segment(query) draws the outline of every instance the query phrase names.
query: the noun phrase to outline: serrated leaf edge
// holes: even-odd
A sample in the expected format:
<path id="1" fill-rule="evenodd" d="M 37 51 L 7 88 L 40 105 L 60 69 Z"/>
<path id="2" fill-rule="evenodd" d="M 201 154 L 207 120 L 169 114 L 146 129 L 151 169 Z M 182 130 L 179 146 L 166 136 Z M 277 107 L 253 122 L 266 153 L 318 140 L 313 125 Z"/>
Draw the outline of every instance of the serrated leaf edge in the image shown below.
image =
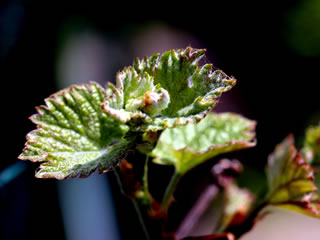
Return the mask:
<path id="1" fill-rule="evenodd" d="M 29 144 L 36 142 L 35 138 L 39 138 L 39 136 L 33 136 L 33 139 L 31 139 L 31 136 L 36 134 L 41 131 L 41 128 L 45 128 L 49 126 L 49 125 L 42 123 L 37 122 L 35 119 L 36 117 L 44 115 L 44 113 L 40 112 L 39 109 L 43 109 L 47 111 L 51 110 L 45 105 L 35 106 L 37 113 L 33 114 L 28 118 L 36 125 L 36 129 L 29 132 L 26 136 L 26 141 L 24 145 L 24 148 L 22 152 L 18 157 L 18 159 L 23 160 L 29 160 L 33 162 L 42 162 L 36 171 L 35 176 L 37 178 L 55 178 L 61 180 L 70 178 L 83 177 L 87 177 L 97 170 L 101 174 L 107 172 L 115 166 L 119 165 L 119 159 L 122 159 L 127 153 L 124 154 L 124 156 L 116 157 L 114 161 L 116 162 L 115 164 L 110 166 L 107 168 L 101 168 L 102 165 L 99 161 L 96 167 L 91 169 L 87 174 L 84 173 L 84 169 L 80 169 L 76 175 L 71 173 L 66 176 L 62 177 L 57 176 L 60 173 L 52 174 L 40 174 L 46 168 L 42 164 L 50 163 L 54 162 L 49 159 L 50 153 L 44 151 L 37 156 L 25 156 L 28 150 L 33 147 Z M 72 85 L 55 93 L 52 94 L 44 100 L 45 102 L 52 101 L 57 104 L 61 104 L 56 97 L 59 96 L 65 96 L 65 94 L 74 89 L 87 88 L 92 91 L 92 85 L 94 85 L 98 88 L 103 92 L 106 93 L 106 89 L 105 89 L 97 83 L 93 81 L 89 81 L 89 83 L 77 84 Z M 99 152 L 105 151 L 108 146 L 106 146 L 106 148 L 100 150 Z M 115 143 L 111 143 L 109 146 L 111 146 Z M 75 131 L 72 129 L 67 129 L 71 130 Z"/>

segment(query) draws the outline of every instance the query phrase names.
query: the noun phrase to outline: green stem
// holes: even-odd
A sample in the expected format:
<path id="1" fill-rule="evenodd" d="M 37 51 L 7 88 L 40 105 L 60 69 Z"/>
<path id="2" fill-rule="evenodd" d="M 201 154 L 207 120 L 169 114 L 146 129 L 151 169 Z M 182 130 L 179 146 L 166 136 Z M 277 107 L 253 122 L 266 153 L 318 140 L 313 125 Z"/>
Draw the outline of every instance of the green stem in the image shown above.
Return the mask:
<path id="1" fill-rule="evenodd" d="M 130 197 L 134 206 L 140 222 L 145 235 L 147 240 L 149 240 L 151 239 L 149 235 L 148 231 L 144 222 L 143 215 L 141 211 L 140 207 L 137 201 L 137 199 Z M 120 173 L 116 170 L 118 169 L 113 168 L 116 178 L 122 193 L 126 196 L 127 196 L 124 191 L 123 184 L 123 182 L 121 180 Z"/>
<path id="2" fill-rule="evenodd" d="M 151 239 L 146 226 L 144 222 L 143 215 L 140 208 L 138 203 L 136 199 L 132 198 L 131 199 L 132 201 L 138 216 L 140 222 L 145 235 L 147 240 L 150 240 Z"/>
<path id="3" fill-rule="evenodd" d="M 148 184 L 148 167 L 149 157 L 147 154 L 144 166 L 144 173 L 143 178 L 142 182 L 143 180 L 143 185 L 144 191 L 148 197 L 150 196 Z"/>
<path id="4" fill-rule="evenodd" d="M 181 177 L 181 175 L 175 171 L 171 178 L 171 179 L 166 189 L 162 202 L 162 209 L 166 212 L 167 212 L 170 204 L 172 200 L 173 194 L 179 181 Z"/>
<path id="5" fill-rule="evenodd" d="M 116 168 L 114 167 L 112 167 L 113 171 L 115 175 L 120 188 L 121 193 L 126 196 L 127 196 L 125 193 L 122 181 L 121 180 L 120 174 Z"/>

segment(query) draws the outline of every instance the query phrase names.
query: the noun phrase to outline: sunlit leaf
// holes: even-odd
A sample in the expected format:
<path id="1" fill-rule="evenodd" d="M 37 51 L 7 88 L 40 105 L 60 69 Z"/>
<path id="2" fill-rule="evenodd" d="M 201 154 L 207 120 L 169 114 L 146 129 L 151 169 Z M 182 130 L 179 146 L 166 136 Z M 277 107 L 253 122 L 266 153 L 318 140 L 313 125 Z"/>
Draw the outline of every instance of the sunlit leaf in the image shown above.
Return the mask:
<path id="1" fill-rule="evenodd" d="M 162 133 L 156 146 L 152 153 L 155 163 L 174 165 L 178 174 L 183 174 L 192 168 L 217 155 L 224 153 L 255 146 L 254 135 L 255 122 L 235 114 L 228 113 L 220 114 L 210 114 L 198 124 L 192 124 L 171 129 L 167 129 Z"/>
<path id="2" fill-rule="evenodd" d="M 101 105 L 106 95 L 105 90 L 95 83 L 92 82 L 88 85 L 73 86 L 63 90 L 51 96 L 45 100 L 46 106 L 41 106 L 37 108 L 38 114 L 32 115 L 31 120 L 37 124 L 37 129 L 31 132 L 27 136 L 27 142 L 23 152 L 18 158 L 25 160 L 30 160 L 34 162 L 43 162 L 36 174 L 36 177 L 43 178 L 52 178 L 63 179 L 68 177 L 87 176 L 98 168 L 100 172 L 105 172 L 111 167 L 118 163 L 118 161 L 125 153 L 126 148 L 131 143 L 122 139 L 128 128 L 115 119 L 111 118 L 101 109 Z"/>
<path id="3" fill-rule="evenodd" d="M 154 85 L 154 78 L 147 73 L 143 75 L 137 73 L 133 67 L 129 67 L 118 73 L 116 78 L 117 82 L 117 87 L 110 83 L 108 83 L 107 90 L 107 96 L 103 105 L 103 109 L 110 115 L 124 123 L 130 122 L 132 126 L 138 125 L 140 120 L 144 123 L 149 123 L 152 121 L 152 117 L 159 113 L 168 106 L 170 99 L 167 91 L 159 86 L 161 84 Z"/>
<path id="4" fill-rule="evenodd" d="M 103 107 L 108 114 L 131 126 L 131 130 L 138 131 L 155 131 L 163 129 L 197 122 L 204 118 L 207 112 L 214 107 L 221 94 L 231 89 L 237 80 L 229 77 L 220 70 L 213 70 L 212 64 L 206 64 L 202 67 L 198 67 L 199 60 L 204 56 L 205 50 L 188 48 L 184 49 L 167 51 L 161 55 L 157 54 L 141 60 L 137 59 L 134 63 L 133 67 L 126 68 L 117 74 L 117 82 L 116 87 L 109 83 L 107 91 L 108 95 Z"/>
<path id="5" fill-rule="evenodd" d="M 311 167 L 308 163 L 304 161 L 300 154 L 297 151 L 294 145 L 293 135 L 290 135 L 280 144 L 276 147 L 274 152 L 269 156 L 268 163 L 266 171 L 268 180 L 269 191 L 268 198 L 269 203 L 284 203 L 292 201 L 303 200 L 311 193 L 316 192 L 316 187 L 313 181 L 314 177 L 313 169 Z"/>

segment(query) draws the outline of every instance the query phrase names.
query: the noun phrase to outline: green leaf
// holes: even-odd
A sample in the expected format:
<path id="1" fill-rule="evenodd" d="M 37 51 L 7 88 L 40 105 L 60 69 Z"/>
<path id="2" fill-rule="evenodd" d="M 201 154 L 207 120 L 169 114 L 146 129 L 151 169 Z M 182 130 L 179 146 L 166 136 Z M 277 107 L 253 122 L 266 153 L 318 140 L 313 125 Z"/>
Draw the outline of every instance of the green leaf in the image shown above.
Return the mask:
<path id="1" fill-rule="evenodd" d="M 296 212 L 313 217 L 318 218 L 320 219 L 320 202 L 316 203 L 305 202 L 298 204 L 297 203 L 295 204 L 282 204 L 277 206 L 291 211 L 292 211 Z"/>
<path id="2" fill-rule="evenodd" d="M 31 132 L 27 136 L 27 142 L 23 152 L 19 157 L 21 160 L 30 160 L 34 162 L 43 162 L 36 174 L 36 177 L 43 178 L 52 178 L 63 179 L 68 177 L 87 176 L 98 168 L 100 172 L 105 172 L 111 167 L 117 164 L 119 159 L 124 155 L 126 150 L 131 143 L 122 138 L 128 130 L 128 127 L 122 124 L 117 120 L 111 118 L 101 109 L 101 105 L 106 96 L 106 91 L 96 83 L 92 82 L 87 85 L 72 86 L 57 93 L 51 96 L 45 100 L 46 106 L 41 106 L 37 108 L 38 114 L 32 115 L 31 120 L 37 125 L 37 129 Z"/>
<path id="3" fill-rule="evenodd" d="M 306 161 L 309 163 L 320 163 L 320 122 L 318 126 L 310 127 L 306 130 L 306 133 L 304 145 L 301 151 L 301 153 Z"/>
<path id="4" fill-rule="evenodd" d="M 140 121 L 147 123 L 151 121 L 151 117 L 159 113 L 162 109 L 166 108 L 170 100 L 169 96 L 167 91 L 160 87 L 160 84 L 155 86 L 153 82 L 153 77 L 147 74 L 142 76 L 135 71 L 133 67 L 128 67 L 117 74 L 117 88 L 112 84 L 108 82 L 107 91 L 107 96 L 103 105 L 103 109 L 110 115 L 124 123 L 130 122 L 131 125 L 138 125 Z"/>
<path id="5" fill-rule="evenodd" d="M 157 54 L 141 60 L 137 59 L 134 63 L 133 67 L 126 68 L 117 74 L 117 83 L 116 87 L 111 84 L 108 87 L 108 96 L 103 106 L 106 112 L 121 121 L 130 125 L 132 130 L 137 131 L 154 131 L 200 121 L 206 114 L 210 110 L 214 107 L 222 93 L 230 90 L 237 80 L 230 78 L 220 70 L 213 70 L 212 64 L 206 64 L 202 67 L 198 67 L 199 60 L 204 56 L 205 50 L 188 48 L 184 49 L 167 51 L 161 55 Z"/>
<path id="6" fill-rule="evenodd" d="M 151 154 L 155 157 L 153 161 L 160 164 L 167 164 L 174 165 L 178 174 L 182 175 L 192 168 L 219 154 L 255 146 L 254 135 L 255 122 L 235 114 L 228 113 L 218 114 L 209 113 L 208 116 L 197 124 L 192 124 L 171 129 L 167 129 L 163 131 L 155 148 Z"/>
<path id="7" fill-rule="evenodd" d="M 283 142 L 276 147 L 273 153 L 269 156 L 268 163 L 266 170 L 269 188 L 268 199 L 269 202 L 274 204 L 281 203 L 286 203 L 292 201 L 303 201 L 312 193 L 317 190 L 313 181 L 314 179 L 314 175 L 313 170 L 309 164 L 305 162 L 294 146 L 293 136 L 289 135 Z"/>

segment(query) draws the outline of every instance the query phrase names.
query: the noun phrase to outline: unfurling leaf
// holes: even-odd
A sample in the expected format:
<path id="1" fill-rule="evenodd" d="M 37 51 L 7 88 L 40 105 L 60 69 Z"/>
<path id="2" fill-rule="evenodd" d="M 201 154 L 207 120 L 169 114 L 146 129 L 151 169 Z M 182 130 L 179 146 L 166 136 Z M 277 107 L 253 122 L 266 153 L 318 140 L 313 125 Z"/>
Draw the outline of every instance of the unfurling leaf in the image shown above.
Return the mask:
<path id="1" fill-rule="evenodd" d="M 68 177 L 87 176 L 98 168 L 100 172 L 105 172 L 111 167 L 117 164 L 119 159 L 124 155 L 126 150 L 131 143 L 122 138 L 128 130 L 127 126 L 114 119 L 109 116 L 102 110 L 101 105 L 106 96 L 105 90 L 95 83 L 91 82 L 90 84 L 86 85 L 73 86 L 54 94 L 45 100 L 46 106 L 41 106 L 37 108 L 38 114 L 32 115 L 31 120 L 37 124 L 37 129 L 31 132 L 27 136 L 27 142 L 23 152 L 18 158 L 25 160 L 30 160 L 34 162 L 43 162 L 36 174 L 36 177 L 43 178 L 52 178 L 63 179 Z"/>
<path id="2" fill-rule="evenodd" d="M 104 110 L 110 115 L 124 123 L 136 121 L 140 120 L 146 123 L 150 122 L 152 117 L 159 113 L 168 106 L 170 99 L 167 91 L 159 86 L 161 84 L 154 85 L 154 78 L 146 73 L 145 75 L 138 74 L 133 67 L 129 67 L 118 73 L 116 78 L 117 82 L 117 87 L 110 83 L 108 83 L 107 90 L 107 96 L 103 105 Z"/>
<path id="3" fill-rule="evenodd" d="M 320 122 L 319 125 L 314 127 L 309 127 L 306 132 L 305 140 L 304 145 L 301 151 L 301 153 L 306 161 L 309 163 L 316 163 L 314 164 L 320 163 Z"/>
<path id="4" fill-rule="evenodd" d="M 283 142 L 276 147 L 274 152 L 269 157 L 266 171 L 267 175 L 269 190 L 268 199 L 269 203 L 278 204 L 299 201 L 305 201 L 310 194 L 317 190 L 313 181 L 314 177 L 313 170 L 309 164 L 305 162 L 294 146 L 293 136 L 289 135 Z"/>
<path id="5" fill-rule="evenodd" d="M 165 52 L 161 57 L 157 54 L 142 60 L 137 59 L 133 66 L 126 68 L 117 74 L 116 86 L 108 82 L 106 91 L 94 82 L 88 85 L 74 86 L 59 92 L 46 99 L 46 105 L 38 108 L 38 113 L 31 118 L 38 126 L 37 130 L 30 132 L 27 137 L 27 141 L 24 151 L 19 158 L 43 163 L 35 176 L 44 178 L 53 177 L 60 179 L 78 176 L 87 176 L 98 167 L 100 171 L 106 171 L 122 157 L 131 141 L 127 137 L 134 138 L 143 134 L 143 141 L 149 140 L 153 142 L 157 140 L 151 136 L 157 136 L 156 131 L 163 129 L 200 121 L 215 104 L 222 93 L 231 89 L 235 83 L 235 79 L 229 77 L 219 70 L 212 70 L 212 65 L 207 64 L 199 69 L 198 62 L 204 55 L 205 50 L 199 50 L 189 47 L 183 50 L 173 50 Z"/>
<path id="6" fill-rule="evenodd" d="M 178 174 L 182 175 L 192 168 L 217 155 L 254 146 L 255 144 L 254 135 L 255 122 L 235 114 L 228 113 L 218 114 L 209 113 L 208 116 L 197 124 L 190 124 L 186 126 L 177 127 L 172 129 L 167 129 L 163 131 L 155 148 L 151 154 L 155 157 L 153 161 L 160 164 L 167 164 L 174 165 Z"/>
<path id="7" fill-rule="evenodd" d="M 193 49 L 189 47 L 185 49 L 167 51 L 161 55 L 157 54 L 141 60 L 137 59 L 134 63 L 133 67 L 126 68 L 117 74 L 117 82 L 116 86 L 109 84 L 107 88 L 107 97 L 103 105 L 104 110 L 110 115 L 131 126 L 131 130 L 136 131 L 154 131 L 197 122 L 204 118 L 206 114 L 216 103 L 221 94 L 231 89 L 237 80 L 229 77 L 220 70 L 212 70 L 212 64 L 206 64 L 200 68 L 198 65 L 199 60 L 204 56 L 205 50 Z"/>

